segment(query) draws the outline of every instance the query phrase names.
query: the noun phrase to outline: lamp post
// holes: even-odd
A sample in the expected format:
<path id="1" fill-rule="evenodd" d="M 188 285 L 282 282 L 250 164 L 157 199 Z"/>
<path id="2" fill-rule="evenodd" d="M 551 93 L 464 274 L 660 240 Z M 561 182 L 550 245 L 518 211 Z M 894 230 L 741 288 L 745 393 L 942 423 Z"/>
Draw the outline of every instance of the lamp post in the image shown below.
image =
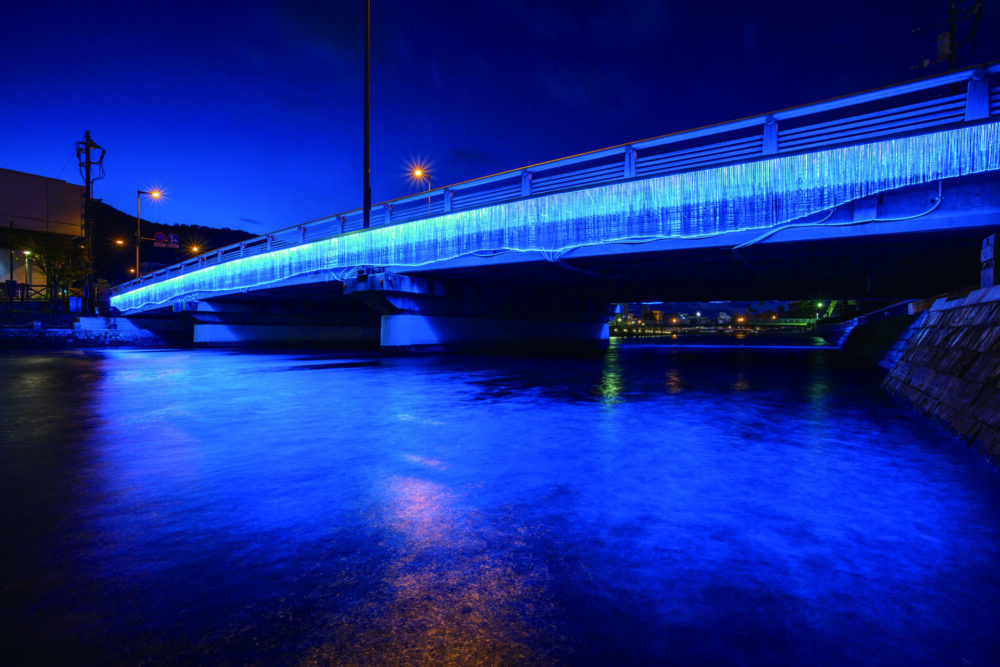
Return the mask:
<path id="1" fill-rule="evenodd" d="M 411 174 L 412 178 L 417 181 L 421 181 L 426 180 L 427 184 L 428 200 L 428 209 L 430 209 L 431 201 L 431 197 L 430 193 L 431 187 L 431 178 L 429 173 L 422 166 L 417 166 L 412 169 Z"/>
<path id="2" fill-rule="evenodd" d="M 141 276 L 140 271 L 140 256 L 141 232 L 140 209 L 141 195 L 145 194 L 155 200 L 159 199 L 162 195 L 162 191 L 154 189 L 150 191 L 137 190 L 137 213 L 136 250 L 135 275 L 137 280 Z"/>
<path id="3" fill-rule="evenodd" d="M 25 260 L 25 280 L 28 287 L 29 292 L 30 292 L 32 281 L 30 261 L 31 251 L 29 250 L 22 250 Z M 30 293 L 29 296 L 30 299 Z"/>

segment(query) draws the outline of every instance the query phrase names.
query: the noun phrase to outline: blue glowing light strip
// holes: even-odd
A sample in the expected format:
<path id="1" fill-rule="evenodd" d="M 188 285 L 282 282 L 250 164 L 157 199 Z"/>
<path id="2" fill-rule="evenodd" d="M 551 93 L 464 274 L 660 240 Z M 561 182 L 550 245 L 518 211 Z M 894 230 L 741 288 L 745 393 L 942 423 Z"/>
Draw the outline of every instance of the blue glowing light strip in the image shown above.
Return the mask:
<path id="1" fill-rule="evenodd" d="M 576 247 L 637 239 L 702 237 L 739 231 L 770 228 L 862 198 L 899 188 L 1000 169 L 1000 122 L 958 129 L 646 179 L 630 181 L 516 201 L 352 233 L 211 266 L 112 296 L 111 305 L 126 313 L 188 299 L 203 298 L 216 292 L 249 291 L 315 272 L 339 280 L 352 266 L 414 267 L 463 256 L 499 250 L 532 251 L 556 255 Z"/>

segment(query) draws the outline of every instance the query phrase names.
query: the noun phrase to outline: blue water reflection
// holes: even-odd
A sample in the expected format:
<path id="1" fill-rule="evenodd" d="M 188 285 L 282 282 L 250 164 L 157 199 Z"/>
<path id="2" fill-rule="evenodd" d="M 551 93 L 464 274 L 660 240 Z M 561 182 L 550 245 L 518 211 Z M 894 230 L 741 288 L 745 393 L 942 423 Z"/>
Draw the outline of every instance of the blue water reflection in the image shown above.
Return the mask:
<path id="1" fill-rule="evenodd" d="M 836 350 L 617 344 L 601 359 L 418 358 L 129 350 L 0 357 L 0 376 L 10 396 L 0 409 L 5 584 L 4 625 L 9 645 L 29 650 L 38 663 L 477 664 L 909 664 L 996 664 L 1000 653 L 994 610 L 999 605 L 1000 477 L 960 442 L 882 394 L 877 370 L 853 363 Z"/>

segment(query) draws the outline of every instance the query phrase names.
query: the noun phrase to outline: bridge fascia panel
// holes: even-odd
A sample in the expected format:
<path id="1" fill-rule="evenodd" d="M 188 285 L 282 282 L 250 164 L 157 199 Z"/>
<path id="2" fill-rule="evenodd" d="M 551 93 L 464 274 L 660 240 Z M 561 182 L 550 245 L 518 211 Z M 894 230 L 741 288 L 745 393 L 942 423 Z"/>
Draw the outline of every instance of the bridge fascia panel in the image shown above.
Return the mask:
<path id="1" fill-rule="evenodd" d="M 470 259 L 497 253 L 535 253 L 553 262 L 567 253 L 609 244 L 664 241 L 677 244 L 775 228 L 865 197 L 925 183 L 1000 170 L 1000 124 L 994 122 L 931 133 L 617 183 L 535 197 L 334 237 L 215 265 L 112 296 L 112 305 L 129 314 L 180 300 L 207 298 L 216 293 L 264 289 L 290 281 L 342 280 L 363 265 L 415 270 L 465 257 Z"/>

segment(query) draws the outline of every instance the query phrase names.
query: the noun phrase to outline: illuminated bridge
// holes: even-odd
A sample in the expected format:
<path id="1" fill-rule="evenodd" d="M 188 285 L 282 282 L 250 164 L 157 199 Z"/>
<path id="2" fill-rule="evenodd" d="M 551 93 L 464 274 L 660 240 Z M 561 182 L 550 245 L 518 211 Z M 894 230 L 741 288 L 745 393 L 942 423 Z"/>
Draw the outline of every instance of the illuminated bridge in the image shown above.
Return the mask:
<path id="1" fill-rule="evenodd" d="M 288 228 L 172 266 L 116 288 L 110 303 L 127 316 L 183 318 L 193 322 L 195 344 L 380 342 L 384 349 L 497 344 L 504 342 L 572 344 L 607 338 L 607 303 L 628 301 L 923 297 L 978 283 L 980 243 L 1000 222 L 1000 63 L 791 109 L 605 149 L 469 181 L 377 205 L 371 211 L 371 228 L 363 230 L 361 209 Z"/>

